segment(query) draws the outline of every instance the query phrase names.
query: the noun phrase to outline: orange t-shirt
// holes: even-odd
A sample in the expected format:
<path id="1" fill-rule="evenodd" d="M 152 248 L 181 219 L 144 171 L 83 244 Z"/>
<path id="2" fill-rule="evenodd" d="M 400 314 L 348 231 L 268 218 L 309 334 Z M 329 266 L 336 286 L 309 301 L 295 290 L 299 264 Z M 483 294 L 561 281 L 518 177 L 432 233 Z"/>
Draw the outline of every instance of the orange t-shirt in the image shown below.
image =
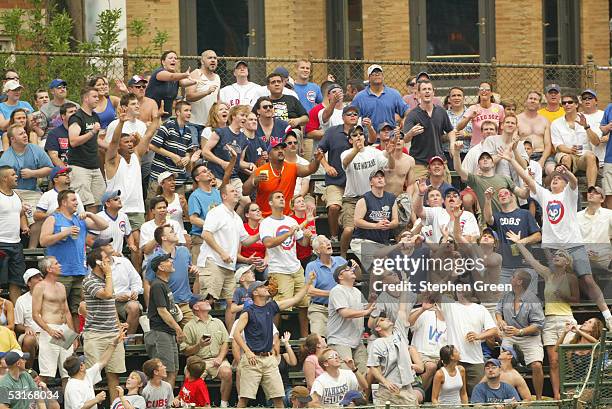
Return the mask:
<path id="1" fill-rule="evenodd" d="M 255 170 L 255 176 L 259 175 L 263 171 L 268 173 L 268 180 L 260 182 L 257 189 L 256 198 L 256 202 L 259 206 L 262 212 L 262 217 L 267 217 L 271 215 L 271 209 L 269 203 L 269 196 L 273 191 L 282 191 L 285 199 L 285 204 L 284 215 L 290 215 L 290 204 L 295 188 L 297 176 L 297 163 L 284 162 L 283 168 L 279 174 L 272 171 L 270 163 L 266 163 Z"/>

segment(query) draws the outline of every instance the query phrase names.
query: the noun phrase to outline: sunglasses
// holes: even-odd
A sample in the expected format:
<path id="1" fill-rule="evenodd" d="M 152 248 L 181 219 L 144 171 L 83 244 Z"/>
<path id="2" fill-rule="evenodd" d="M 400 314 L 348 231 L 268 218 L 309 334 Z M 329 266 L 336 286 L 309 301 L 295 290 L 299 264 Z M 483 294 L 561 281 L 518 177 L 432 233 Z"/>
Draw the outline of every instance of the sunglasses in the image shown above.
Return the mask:
<path id="1" fill-rule="evenodd" d="M 491 88 L 485 88 L 481 87 L 480 89 L 479 87 L 479 91 L 483 92 L 490 91 L 491 91 Z"/>
<path id="2" fill-rule="evenodd" d="M 58 85 L 58 86 L 54 88 L 58 89 L 65 89 L 68 87 L 65 85 Z"/>
<path id="3" fill-rule="evenodd" d="M 297 142 L 295 141 L 291 141 L 289 142 L 285 142 L 288 146 L 293 145 L 297 145 Z"/>
<path id="4" fill-rule="evenodd" d="M 344 114 L 347 116 L 354 117 L 358 117 L 358 114 L 355 112 L 348 112 Z"/>
<path id="5" fill-rule="evenodd" d="M 273 107 L 273 105 L 261 105 L 260 108 L 266 110 L 272 109 Z"/>
<path id="6" fill-rule="evenodd" d="M 338 358 L 340 357 L 338 353 L 331 353 L 331 354 L 327 356 L 326 360 L 328 360 Z"/>
<path id="7" fill-rule="evenodd" d="M 135 85 L 131 87 L 134 87 L 132 88 L 139 89 L 146 89 L 147 86 L 145 85 Z"/>
<path id="8" fill-rule="evenodd" d="M 7 81 L 12 80 L 17 80 L 17 81 L 21 78 L 17 77 L 5 77 L 6 82 Z"/>
<path id="9" fill-rule="evenodd" d="M 590 96 L 589 96 L 582 97 L 582 100 L 585 101 L 589 100 L 593 100 L 594 98 Z"/>
<path id="10" fill-rule="evenodd" d="M 561 105 L 570 105 L 574 104 L 574 101 L 572 100 L 565 100 L 567 101 L 563 101 L 562 100 Z"/>

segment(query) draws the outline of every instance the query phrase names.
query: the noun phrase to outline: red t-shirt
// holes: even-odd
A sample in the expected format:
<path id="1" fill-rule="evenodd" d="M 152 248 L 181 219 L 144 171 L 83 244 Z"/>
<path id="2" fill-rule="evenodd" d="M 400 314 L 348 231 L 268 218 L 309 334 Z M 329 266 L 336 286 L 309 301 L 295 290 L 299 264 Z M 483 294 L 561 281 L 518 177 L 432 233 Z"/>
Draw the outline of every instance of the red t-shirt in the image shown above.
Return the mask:
<path id="1" fill-rule="evenodd" d="M 181 388 L 179 395 L 179 399 L 186 403 L 195 403 L 198 407 L 210 405 L 210 399 L 208 390 L 206 384 L 202 378 L 197 379 L 192 381 L 187 379 L 186 378 L 183 385 Z"/>
<path id="2" fill-rule="evenodd" d="M 297 244 L 296 249 L 297 258 L 300 260 L 306 259 L 312 255 L 313 251 L 311 246 L 302 246 L 299 241 L 295 243 Z M 310 230 L 314 237 L 316 234 L 316 226 L 313 220 L 306 225 L 306 229 Z M 291 217 L 299 224 L 303 223 L 307 217 L 301 218 L 292 213 Z"/>
<path id="3" fill-rule="evenodd" d="M 241 255 L 247 258 L 254 254 L 258 257 L 263 259 L 265 256 L 266 249 L 261 240 L 259 240 L 253 244 L 249 246 L 241 246 Z M 259 225 L 255 228 L 251 228 L 248 223 L 244 223 L 245 230 L 252 236 L 259 233 Z"/>
<path id="4" fill-rule="evenodd" d="M 256 202 L 259 206 L 262 212 L 262 217 L 267 217 L 271 215 L 271 209 L 269 203 L 269 195 L 275 191 L 282 191 L 285 201 L 284 215 L 290 215 L 290 203 L 294 193 L 297 177 L 297 163 L 290 163 L 285 161 L 281 170 L 275 174 L 269 162 L 257 168 L 255 171 L 256 176 L 262 173 L 262 171 L 267 172 L 268 180 L 260 182 L 257 189 Z"/>
<path id="5" fill-rule="evenodd" d="M 321 102 L 320 104 L 316 105 L 310 110 L 309 115 L 309 120 L 305 127 L 305 134 L 320 129 L 320 123 L 318 115 L 319 112 L 325 108 Z"/>

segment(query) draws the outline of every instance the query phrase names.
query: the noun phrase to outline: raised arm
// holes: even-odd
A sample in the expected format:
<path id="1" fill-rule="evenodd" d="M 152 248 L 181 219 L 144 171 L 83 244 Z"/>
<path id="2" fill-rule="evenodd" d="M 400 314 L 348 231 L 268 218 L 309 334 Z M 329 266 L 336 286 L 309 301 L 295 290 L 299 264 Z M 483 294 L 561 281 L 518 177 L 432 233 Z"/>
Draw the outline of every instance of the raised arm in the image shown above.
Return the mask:
<path id="1" fill-rule="evenodd" d="M 138 157 L 141 158 L 149 151 L 149 146 L 152 139 L 161 125 L 161 117 L 166 114 L 163 108 L 163 103 L 159 108 L 157 112 L 154 111 L 152 120 L 147 127 L 145 134 L 138 143 L 135 149 L 135 151 Z"/>
<path id="2" fill-rule="evenodd" d="M 455 170 L 460 177 L 462 182 L 466 182 L 468 179 L 468 172 L 463 168 L 460 156 L 460 151 L 463 146 L 463 141 L 455 141 L 455 143 L 450 144 L 450 151 L 453 158 L 453 162 Z"/>
<path id="3" fill-rule="evenodd" d="M 525 260 L 537 273 L 546 278 L 551 275 L 551 270 L 547 267 L 540 263 L 532 254 L 521 241 L 520 232 L 517 234 L 511 231 L 507 232 L 507 239 L 514 243 L 517 247 Z"/>
<path id="4" fill-rule="evenodd" d="M 497 154 L 503 159 L 509 162 L 512 166 L 518 175 L 524 182 L 529 188 L 532 193 L 536 193 L 537 187 L 535 180 L 529 176 L 529 175 L 525 168 L 524 170 L 516 160 L 513 155 L 511 155 L 509 149 L 500 149 Z"/>

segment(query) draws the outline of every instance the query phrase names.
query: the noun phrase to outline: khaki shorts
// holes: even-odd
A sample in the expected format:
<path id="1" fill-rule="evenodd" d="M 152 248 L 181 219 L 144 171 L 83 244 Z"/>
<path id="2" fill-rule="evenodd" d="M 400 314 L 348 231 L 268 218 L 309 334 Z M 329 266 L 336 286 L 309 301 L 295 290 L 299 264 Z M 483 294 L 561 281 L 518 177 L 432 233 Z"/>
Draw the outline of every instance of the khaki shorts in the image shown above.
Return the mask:
<path id="1" fill-rule="evenodd" d="M 143 306 L 137 301 L 131 300 L 123 302 L 119 301 L 115 301 L 116 309 L 119 317 L 121 321 L 125 322 L 127 319 L 127 307 L 128 303 L 133 303 L 138 305 L 140 309 L 141 314 L 143 310 Z"/>
<path id="2" fill-rule="evenodd" d="M 227 359 L 224 359 L 219 367 L 215 367 L 213 363 L 213 359 L 206 359 L 205 362 L 206 366 L 205 375 L 212 378 L 217 378 L 220 369 L 225 367 L 231 370 L 231 365 Z"/>
<path id="3" fill-rule="evenodd" d="M 328 306 L 312 303 L 308 307 L 308 317 L 310 325 L 310 332 L 315 333 L 321 336 L 325 337 L 327 336 Z"/>
<path id="4" fill-rule="evenodd" d="M 71 187 L 79 194 L 84 206 L 95 205 L 100 205 L 100 200 L 106 189 L 104 178 L 100 169 L 88 169 L 76 166 L 71 166 Z"/>
<path id="5" fill-rule="evenodd" d="M 524 359 L 527 366 L 534 362 L 542 362 L 544 358 L 544 352 L 541 337 L 539 335 L 535 336 L 517 337 L 519 336 L 504 338 L 502 342 L 502 346 L 508 346 L 519 345 L 524 355 Z"/>
<path id="6" fill-rule="evenodd" d="M 190 308 L 188 303 L 179 303 L 181 304 L 177 304 L 183 314 L 183 319 L 178 323 L 182 330 L 186 324 L 195 317 L 194 316 L 192 309 Z"/>
<path id="7" fill-rule="evenodd" d="M 576 173 L 578 171 L 586 171 L 587 163 L 585 155 L 576 155 L 564 153 L 558 153 L 555 155 L 555 159 L 558 164 L 562 163 L 561 161 L 567 156 L 571 156 L 571 169 L 569 169 L 572 173 Z"/>
<path id="8" fill-rule="evenodd" d="M 605 195 L 610 196 L 608 195 L 612 195 L 612 163 L 604 163 L 603 168 L 602 187 L 604 191 Z"/>
<path id="9" fill-rule="evenodd" d="M 79 305 L 82 299 L 82 282 L 85 276 L 62 276 L 64 275 L 58 277 L 58 282 L 64 285 L 66 291 L 66 295 L 67 301 L 70 311 L 74 314 L 78 313 Z"/>
<path id="10" fill-rule="evenodd" d="M 212 295 L 217 299 L 231 300 L 236 285 L 233 271 L 217 265 L 211 258 L 207 258 L 204 267 L 199 267 L 200 274 L 201 294 L 205 295 L 210 294 Z"/>
<path id="11" fill-rule="evenodd" d="M 411 385 L 404 386 L 400 389 L 399 393 L 395 393 L 390 391 L 380 384 L 375 397 L 373 401 L 375 406 L 385 406 L 387 401 L 391 403 L 391 405 L 400 405 L 404 406 L 417 407 L 418 403 L 417 398 L 413 390 Z"/>
<path id="12" fill-rule="evenodd" d="M 361 342 L 357 348 L 351 348 L 350 346 L 334 344 L 328 346 L 339 354 L 342 360 L 348 359 L 352 359 L 357 367 L 360 373 L 365 374 L 367 370 L 367 361 L 368 355 L 366 347 Z M 341 367 L 344 369 L 349 369 L 347 365 L 343 362 Z"/>
<path id="13" fill-rule="evenodd" d="M 132 231 L 139 230 L 141 227 L 145 222 L 145 217 L 144 213 L 137 213 L 131 212 L 133 213 L 125 213 L 128 217 Z"/>
<path id="14" fill-rule="evenodd" d="M 84 344 L 83 348 L 86 359 L 86 365 L 88 368 L 100 361 L 102 356 L 106 350 L 112 347 L 117 335 L 116 333 L 112 333 L 93 331 L 84 331 L 83 334 Z M 119 342 L 115 348 L 114 346 L 114 351 L 105 369 L 106 372 L 117 373 L 117 374 L 126 372 L 124 346 L 123 342 Z"/>
<path id="15" fill-rule="evenodd" d="M 267 399 L 277 398 L 285 396 L 282 379 L 278 367 L 278 362 L 275 356 L 271 356 L 263 357 L 257 356 L 257 365 L 250 365 L 244 353 L 240 361 L 238 368 L 240 372 L 240 391 L 239 398 L 255 399 L 260 385 L 263 389 Z"/>
<path id="16" fill-rule="evenodd" d="M 342 201 L 342 207 L 340 219 L 340 224 L 345 228 L 352 228 L 355 226 L 354 221 L 354 216 L 357 200 L 358 202 L 359 198 L 348 198 L 344 197 Z"/>
<path id="17" fill-rule="evenodd" d="M 192 264 L 197 266 L 197 262 L 199 255 L 202 243 L 203 243 L 203 239 L 201 236 L 197 235 L 191 235 L 191 254 Z"/>
<path id="18" fill-rule="evenodd" d="M 55 378 L 58 368 L 60 373 L 60 378 L 67 378 L 68 374 L 63 365 L 64 361 L 69 357 L 73 355 L 73 346 L 66 350 L 60 346 L 51 344 L 51 337 L 47 332 L 43 331 L 39 335 L 39 349 L 38 353 L 39 375 L 46 377 Z M 65 330 L 69 327 L 65 325 L 48 324 L 52 329 L 61 330 Z"/>
<path id="19" fill-rule="evenodd" d="M 577 323 L 573 316 L 552 315 L 545 316 L 544 326 L 542 332 L 542 342 L 544 346 L 551 346 L 556 345 L 559 338 L 563 335 L 565 328 L 565 324 L 568 322 L 575 324 Z"/>
<path id="20" fill-rule="evenodd" d="M 333 205 L 342 206 L 342 202 L 344 193 L 344 188 L 340 186 L 332 185 L 327 185 L 325 188 L 325 192 L 324 194 L 326 203 L 326 207 L 329 207 Z"/>
<path id="21" fill-rule="evenodd" d="M 26 204 L 30 206 L 29 210 L 25 212 L 26 218 L 27 218 L 28 226 L 32 225 L 34 222 L 33 213 L 42 195 L 42 193 L 38 191 L 27 190 L 21 189 L 15 189 L 15 191 L 21 200 L 23 204 Z"/>
<path id="22" fill-rule="evenodd" d="M 299 270 L 291 274 L 285 274 L 270 272 L 268 278 L 275 277 L 278 283 L 278 293 L 274 298 L 275 301 L 279 301 L 291 298 L 305 286 L 305 277 L 303 268 L 301 266 Z M 299 308 L 307 308 L 309 303 L 309 297 L 306 296 L 295 306 Z M 286 311 L 291 311 L 293 308 L 287 308 Z"/>
<path id="23" fill-rule="evenodd" d="M 312 159 L 313 152 L 314 140 L 309 138 L 304 138 L 302 141 L 302 154 L 301 156 L 305 159 L 309 161 Z"/>

